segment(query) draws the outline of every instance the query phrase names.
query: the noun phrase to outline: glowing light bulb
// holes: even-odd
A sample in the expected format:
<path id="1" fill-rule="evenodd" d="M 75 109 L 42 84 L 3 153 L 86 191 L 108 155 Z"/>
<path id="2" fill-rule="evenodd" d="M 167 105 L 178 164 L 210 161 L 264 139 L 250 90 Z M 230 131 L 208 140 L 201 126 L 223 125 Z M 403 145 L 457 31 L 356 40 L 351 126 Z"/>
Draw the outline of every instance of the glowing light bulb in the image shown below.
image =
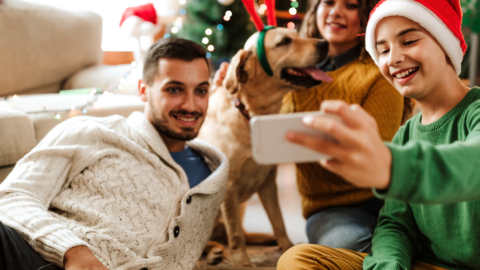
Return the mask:
<path id="1" fill-rule="evenodd" d="M 208 27 L 205 31 L 206 36 L 207 35 L 211 35 L 212 34 L 212 30 L 209 28 Z"/>
<path id="2" fill-rule="evenodd" d="M 289 22 L 287 25 L 287 28 L 292 29 L 296 28 L 295 27 L 295 24 L 293 22 Z"/>
<path id="3" fill-rule="evenodd" d="M 225 14 L 226 16 L 231 17 L 232 17 L 233 14 L 232 13 L 230 10 L 227 10 Z"/>
<path id="4" fill-rule="evenodd" d="M 230 21 L 230 17 L 226 15 L 222 18 L 226 21 Z"/>
<path id="5" fill-rule="evenodd" d="M 297 11 L 296 9 L 292 7 L 292 8 L 289 9 L 289 13 L 292 15 L 296 15 Z"/>
<path id="6" fill-rule="evenodd" d="M 202 43 L 204 44 L 208 44 L 209 40 L 207 37 L 205 37 L 202 39 Z"/>
<path id="7" fill-rule="evenodd" d="M 179 4 L 182 5 L 186 4 L 186 0 L 179 0 Z"/>
<path id="8" fill-rule="evenodd" d="M 176 27 L 172 27 L 171 30 L 172 33 L 177 33 L 178 32 L 178 28 Z"/>
<path id="9" fill-rule="evenodd" d="M 207 46 L 208 51 L 214 51 L 214 46 L 212 45 L 208 45 L 208 48 Z"/>

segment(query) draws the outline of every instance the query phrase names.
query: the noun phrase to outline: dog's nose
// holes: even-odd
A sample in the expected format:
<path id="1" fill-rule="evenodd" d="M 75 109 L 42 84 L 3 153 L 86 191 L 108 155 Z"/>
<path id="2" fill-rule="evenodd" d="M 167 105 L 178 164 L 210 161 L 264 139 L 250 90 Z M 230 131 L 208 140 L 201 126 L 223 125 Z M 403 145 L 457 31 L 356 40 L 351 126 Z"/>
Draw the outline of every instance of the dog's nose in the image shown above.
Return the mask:
<path id="1" fill-rule="evenodd" d="M 319 53 L 319 58 L 317 62 L 323 62 L 327 57 L 329 49 L 329 45 L 327 41 L 323 40 L 322 40 L 317 43 L 316 48 Z"/>

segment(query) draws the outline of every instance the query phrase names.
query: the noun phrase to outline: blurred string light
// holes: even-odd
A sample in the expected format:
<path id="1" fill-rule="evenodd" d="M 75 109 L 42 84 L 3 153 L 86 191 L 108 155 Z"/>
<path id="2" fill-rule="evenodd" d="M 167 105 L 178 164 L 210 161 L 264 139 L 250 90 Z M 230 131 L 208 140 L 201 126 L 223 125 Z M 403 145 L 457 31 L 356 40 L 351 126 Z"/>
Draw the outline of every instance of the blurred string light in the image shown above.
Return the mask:
<path id="1" fill-rule="evenodd" d="M 202 43 L 204 44 L 208 44 L 209 40 L 207 37 L 205 37 L 202 39 Z"/>
<path id="2" fill-rule="evenodd" d="M 172 33 L 178 33 L 178 28 L 176 27 L 172 27 L 171 30 Z"/>
<path id="3" fill-rule="evenodd" d="M 212 30 L 209 28 L 208 27 L 205 31 L 206 36 L 207 35 L 211 35 L 212 34 Z"/>
<path id="4" fill-rule="evenodd" d="M 206 58 L 211 58 L 211 53 L 209 52 L 206 53 Z"/>
<path id="5" fill-rule="evenodd" d="M 291 3 L 291 7 L 296 8 L 298 8 L 299 5 L 297 1 L 292 1 Z"/>
<path id="6" fill-rule="evenodd" d="M 169 38 L 170 36 L 170 34 L 166 33 L 165 35 L 164 33 L 164 38 Z"/>
<path id="7" fill-rule="evenodd" d="M 217 26 L 217 30 L 221 31 L 222 29 L 223 31 L 223 25 L 222 24 L 218 24 Z"/>
<path id="8" fill-rule="evenodd" d="M 264 15 L 266 10 L 267 10 L 267 6 L 265 4 L 261 4 L 258 10 L 258 12 L 260 15 Z"/>
<path id="9" fill-rule="evenodd" d="M 292 8 L 289 9 L 289 13 L 292 15 L 296 15 L 297 11 L 296 9 L 292 7 Z"/>
<path id="10" fill-rule="evenodd" d="M 295 24 L 293 22 L 289 22 L 287 25 L 287 28 L 292 29 L 296 28 L 295 27 Z"/>
<path id="11" fill-rule="evenodd" d="M 179 0 L 179 4 L 181 5 L 185 5 L 186 4 L 186 0 Z"/>
<path id="12" fill-rule="evenodd" d="M 208 51 L 214 51 L 214 46 L 212 45 L 208 45 L 208 48 L 207 46 Z"/>
<path id="13" fill-rule="evenodd" d="M 230 19 L 232 16 L 233 15 L 231 11 L 229 10 L 228 9 L 225 13 L 224 17 L 222 18 L 226 21 L 230 21 Z"/>
<path id="14" fill-rule="evenodd" d="M 186 10 L 185 9 L 181 9 L 179 12 L 180 15 L 185 15 L 186 14 Z"/>

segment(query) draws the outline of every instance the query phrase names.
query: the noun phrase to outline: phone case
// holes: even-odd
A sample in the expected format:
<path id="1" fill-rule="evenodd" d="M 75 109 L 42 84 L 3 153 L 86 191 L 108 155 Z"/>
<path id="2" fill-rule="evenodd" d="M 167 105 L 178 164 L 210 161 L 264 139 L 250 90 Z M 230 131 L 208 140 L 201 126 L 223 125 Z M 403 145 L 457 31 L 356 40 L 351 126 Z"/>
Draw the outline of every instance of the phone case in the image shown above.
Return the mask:
<path id="1" fill-rule="evenodd" d="M 268 165 L 284 163 L 292 163 L 317 162 L 321 159 L 328 158 L 328 156 L 300 145 L 294 144 L 286 140 L 287 131 L 293 131 L 314 137 L 320 138 L 326 140 L 333 140 L 331 137 L 316 130 L 305 126 L 302 122 L 302 118 L 307 115 L 327 117 L 333 118 L 340 121 L 339 117 L 321 112 L 306 112 L 304 113 L 280 114 L 275 115 L 259 116 L 253 117 L 250 121 L 252 144 L 253 159 L 258 163 L 264 165 Z"/>

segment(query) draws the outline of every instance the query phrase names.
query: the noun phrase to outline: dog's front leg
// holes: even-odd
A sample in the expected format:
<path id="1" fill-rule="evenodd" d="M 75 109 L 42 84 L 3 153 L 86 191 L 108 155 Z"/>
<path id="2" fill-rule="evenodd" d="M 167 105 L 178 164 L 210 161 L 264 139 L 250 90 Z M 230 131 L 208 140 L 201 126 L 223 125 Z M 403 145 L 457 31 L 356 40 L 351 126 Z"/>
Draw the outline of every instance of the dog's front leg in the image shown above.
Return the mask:
<path id="1" fill-rule="evenodd" d="M 276 182 L 276 167 L 268 175 L 264 185 L 263 185 L 258 192 L 259 197 L 264 207 L 269 219 L 279 246 L 283 252 L 293 246 L 288 237 L 286 231 L 282 215 L 279 204 L 278 197 L 277 187 Z"/>
<path id="2" fill-rule="evenodd" d="M 228 238 L 228 241 L 231 254 L 231 259 L 234 265 L 239 266 L 252 266 L 247 254 L 246 250 L 246 246 L 245 237 L 242 227 L 242 220 L 240 208 L 240 204 L 238 196 L 238 191 L 235 184 L 233 184 L 228 186 L 227 193 L 223 202 L 221 206 L 222 215 L 225 222 L 225 226 Z"/>

